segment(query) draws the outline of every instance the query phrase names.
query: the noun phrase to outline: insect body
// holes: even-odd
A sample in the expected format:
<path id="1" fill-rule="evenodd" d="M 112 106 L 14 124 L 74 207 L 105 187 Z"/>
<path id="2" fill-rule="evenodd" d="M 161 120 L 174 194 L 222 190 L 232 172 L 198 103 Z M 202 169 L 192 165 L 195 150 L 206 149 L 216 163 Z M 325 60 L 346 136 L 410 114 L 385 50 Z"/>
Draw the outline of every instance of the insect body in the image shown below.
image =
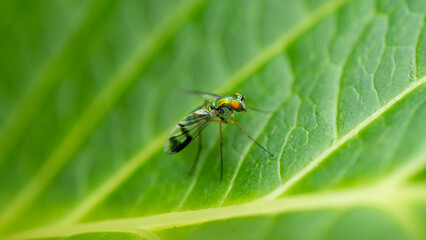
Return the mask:
<path id="1" fill-rule="evenodd" d="M 229 95 L 223 95 L 221 96 L 213 94 L 194 92 L 189 92 L 202 95 L 207 98 L 213 99 L 210 101 L 205 100 L 205 103 L 196 109 L 178 123 L 170 132 L 164 144 L 164 151 L 169 154 L 175 154 L 183 149 L 193 140 L 199 136 L 205 127 L 211 122 L 215 122 L 219 123 L 220 137 L 221 169 L 221 180 L 223 173 L 222 135 L 222 124 L 226 124 L 230 120 L 238 124 L 238 125 L 248 137 L 264 150 L 273 156 L 274 155 L 254 140 L 242 127 L 239 122 L 232 118 L 234 112 L 246 112 L 246 106 L 244 96 L 237 93 L 231 96 Z M 201 148 L 201 135 L 199 138 L 199 145 L 195 161 L 191 169 L 191 173 L 197 164 Z"/>

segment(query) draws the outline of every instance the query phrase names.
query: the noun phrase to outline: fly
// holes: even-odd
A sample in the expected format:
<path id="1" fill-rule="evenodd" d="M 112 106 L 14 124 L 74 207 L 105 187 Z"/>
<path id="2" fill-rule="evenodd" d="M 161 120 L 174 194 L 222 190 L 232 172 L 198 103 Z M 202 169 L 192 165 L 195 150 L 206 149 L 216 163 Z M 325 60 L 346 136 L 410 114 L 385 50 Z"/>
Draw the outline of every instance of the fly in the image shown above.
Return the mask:
<path id="1" fill-rule="evenodd" d="M 201 133 L 209 123 L 214 122 L 219 124 L 220 142 L 221 169 L 220 180 L 222 180 L 223 172 L 222 129 L 222 124 L 226 124 L 230 121 L 236 123 L 247 136 L 249 138 L 261 148 L 273 157 L 274 155 L 250 136 L 244 129 L 239 122 L 233 119 L 234 112 L 246 112 L 246 106 L 244 96 L 238 93 L 231 95 L 220 95 L 198 92 L 189 92 L 189 93 L 201 95 L 206 98 L 204 104 L 197 108 L 187 116 L 181 120 L 179 122 L 170 132 L 164 144 L 164 151 L 169 154 L 175 154 L 182 150 L 198 136 L 199 144 L 196 157 L 190 171 L 192 173 L 197 164 L 202 146 L 202 142 Z"/>

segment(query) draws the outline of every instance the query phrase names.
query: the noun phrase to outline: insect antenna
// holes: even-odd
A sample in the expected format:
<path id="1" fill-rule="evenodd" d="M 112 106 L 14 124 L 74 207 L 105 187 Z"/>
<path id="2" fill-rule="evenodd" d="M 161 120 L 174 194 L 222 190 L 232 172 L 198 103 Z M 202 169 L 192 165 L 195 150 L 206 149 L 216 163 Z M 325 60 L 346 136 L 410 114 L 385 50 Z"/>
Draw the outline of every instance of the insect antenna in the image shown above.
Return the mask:
<path id="1" fill-rule="evenodd" d="M 251 105 L 247 103 L 245 103 L 246 107 L 250 109 L 251 110 L 252 110 L 264 113 L 272 113 L 272 110 L 268 110 L 260 109 Z"/>

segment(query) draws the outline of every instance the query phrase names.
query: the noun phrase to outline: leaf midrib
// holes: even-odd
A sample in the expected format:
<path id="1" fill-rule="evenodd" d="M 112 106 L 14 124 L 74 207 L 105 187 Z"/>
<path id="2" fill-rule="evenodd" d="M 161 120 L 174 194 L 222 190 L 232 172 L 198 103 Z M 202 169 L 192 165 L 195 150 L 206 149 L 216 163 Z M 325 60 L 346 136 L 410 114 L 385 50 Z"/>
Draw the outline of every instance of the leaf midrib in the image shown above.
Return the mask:
<path id="1" fill-rule="evenodd" d="M 426 203 L 426 184 L 414 184 L 402 186 L 374 184 L 374 185 L 361 188 L 357 188 L 318 193 L 313 193 L 293 196 L 289 196 L 285 198 L 269 200 L 261 200 L 245 204 L 190 211 L 169 213 L 138 218 L 120 219 L 87 223 L 74 225 L 63 226 L 55 226 L 44 228 L 40 228 L 16 234 L 5 238 L 10 239 L 42 238 L 68 236 L 93 232 L 124 232 L 133 231 L 136 229 L 142 229 L 150 231 L 154 231 L 199 224 L 208 222 L 235 218 L 292 212 L 319 210 L 320 209 L 347 208 L 362 206 L 366 206 L 383 210 L 385 206 L 397 206 L 402 203 L 412 203 L 410 202 L 422 203 Z"/>

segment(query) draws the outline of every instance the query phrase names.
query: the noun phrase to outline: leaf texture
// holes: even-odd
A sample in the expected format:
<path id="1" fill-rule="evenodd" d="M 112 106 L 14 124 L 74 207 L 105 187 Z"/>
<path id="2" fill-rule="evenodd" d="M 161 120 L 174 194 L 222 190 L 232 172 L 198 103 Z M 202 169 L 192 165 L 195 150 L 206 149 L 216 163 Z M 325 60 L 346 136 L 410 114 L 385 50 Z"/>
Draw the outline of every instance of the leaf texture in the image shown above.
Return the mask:
<path id="1" fill-rule="evenodd" d="M 18 1 L 1 3 L 0 34 L 1 49 L 0 84 L 0 234 L 4 239 L 68 239 L 280 239 L 396 239 L 424 239 L 426 219 L 426 33 L 425 20 L 426 6 L 422 0 L 352 0 L 304 1 L 245 0 L 229 1 L 186 0 L 106 1 L 87 1 L 36 2 Z M 197 147 L 195 142 L 177 155 L 167 155 L 161 150 L 167 134 L 179 120 L 202 102 L 200 97 L 182 94 L 183 88 L 218 93 L 243 93 L 249 104 L 271 111 L 267 113 L 251 111 L 234 115 L 254 138 L 276 155 L 272 158 L 247 138 L 236 125 L 229 123 L 224 129 L 224 178 L 220 182 L 219 127 L 212 123 L 203 133 L 203 151 L 194 174 L 188 175 Z"/>

